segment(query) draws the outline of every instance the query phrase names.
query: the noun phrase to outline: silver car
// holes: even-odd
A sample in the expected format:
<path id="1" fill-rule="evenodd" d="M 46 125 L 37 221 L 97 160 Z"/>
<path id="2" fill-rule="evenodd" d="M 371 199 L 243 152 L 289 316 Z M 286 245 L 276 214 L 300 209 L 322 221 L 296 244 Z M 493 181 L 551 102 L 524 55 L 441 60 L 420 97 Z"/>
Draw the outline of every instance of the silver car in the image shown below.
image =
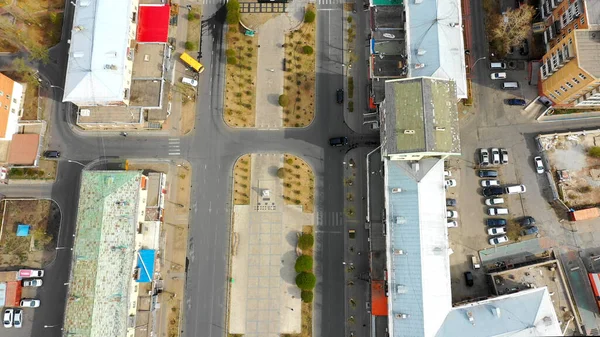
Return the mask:
<path id="1" fill-rule="evenodd" d="M 490 161 L 489 160 L 489 153 L 487 149 L 482 148 L 481 150 L 480 148 L 480 164 L 481 166 L 485 166 L 489 165 Z"/>
<path id="2" fill-rule="evenodd" d="M 501 161 L 500 158 L 500 152 L 498 148 L 492 148 L 491 150 L 491 154 L 492 160 L 491 160 L 493 165 L 499 165 Z"/>

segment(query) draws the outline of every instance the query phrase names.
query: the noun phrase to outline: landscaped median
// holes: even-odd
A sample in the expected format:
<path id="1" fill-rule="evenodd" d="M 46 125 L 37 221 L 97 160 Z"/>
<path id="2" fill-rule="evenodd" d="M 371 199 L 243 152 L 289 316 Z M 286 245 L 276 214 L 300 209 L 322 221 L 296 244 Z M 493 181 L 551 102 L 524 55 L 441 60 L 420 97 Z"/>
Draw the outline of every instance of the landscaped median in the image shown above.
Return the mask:
<path id="1" fill-rule="evenodd" d="M 285 64 L 284 93 L 280 98 L 279 102 L 283 109 L 283 127 L 304 127 L 309 125 L 314 119 L 315 109 L 314 103 L 315 99 L 315 80 L 316 76 L 315 65 L 315 45 L 316 17 L 314 4 L 309 4 L 306 9 L 304 22 L 298 29 L 286 34 L 285 41 Z"/>

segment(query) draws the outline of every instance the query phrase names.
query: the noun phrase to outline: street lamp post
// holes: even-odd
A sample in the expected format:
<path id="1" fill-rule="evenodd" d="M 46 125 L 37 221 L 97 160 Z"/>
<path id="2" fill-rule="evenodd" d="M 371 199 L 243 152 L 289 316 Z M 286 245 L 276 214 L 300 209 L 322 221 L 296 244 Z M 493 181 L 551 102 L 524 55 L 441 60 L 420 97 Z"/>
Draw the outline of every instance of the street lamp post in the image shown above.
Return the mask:
<path id="1" fill-rule="evenodd" d="M 82 166 L 83 167 L 84 167 L 87 166 L 82 163 L 78 161 L 72 160 L 67 160 L 67 162 L 72 163 L 78 164 Z"/>
<path id="2" fill-rule="evenodd" d="M 480 60 L 487 59 L 487 57 L 483 56 L 485 57 L 482 57 L 478 59 L 473 63 L 472 68 L 475 68 L 475 66 Z"/>

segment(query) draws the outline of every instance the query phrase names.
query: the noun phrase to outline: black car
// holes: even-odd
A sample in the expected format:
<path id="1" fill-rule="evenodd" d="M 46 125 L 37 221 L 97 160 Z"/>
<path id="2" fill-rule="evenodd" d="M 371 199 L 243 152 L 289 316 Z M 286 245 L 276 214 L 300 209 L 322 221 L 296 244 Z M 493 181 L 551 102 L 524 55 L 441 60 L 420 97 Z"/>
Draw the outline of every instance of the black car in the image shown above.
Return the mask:
<path id="1" fill-rule="evenodd" d="M 329 143 L 331 146 L 338 147 L 346 145 L 348 142 L 348 141 L 347 137 L 335 137 L 329 139 Z"/>
<path id="2" fill-rule="evenodd" d="M 504 219 L 492 218 L 490 218 L 486 220 L 486 225 L 489 227 L 498 227 L 505 226 L 507 225 L 507 221 Z"/>
<path id="3" fill-rule="evenodd" d="M 504 189 L 501 187 L 497 186 L 493 186 L 491 187 L 487 187 L 483 189 L 482 194 L 487 197 L 496 196 L 504 194 Z"/>
<path id="4" fill-rule="evenodd" d="M 466 284 L 466 285 L 470 287 L 474 285 L 474 283 L 473 274 L 469 271 L 468 271 L 464 273 Z"/>
<path id="5" fill-rule="evenodd" d="M 342 104 L 344 100 L 344 93 L 343 89 L 338 89 L 336 93 L 336 100 L 338 104 Z"/>
<path id="6" fill-rule="evenodd" d="M 506 101 L 508 105 L 515 106 L 524 106 L 526 105 L 526 101 L 523 99 L 511 98 L 513 99 L 507 99 Z"/>
<path id="7" fill-rule="evenodd" d="M 521 221 L 521 226 L 525 227 L 532 226 L 536 223 L 535 219 L 534 218 L 530 216 L 525 216 Z"/>
<path id="8" fill-rule="evenodd" d="M 493 178 L 498 177 L 498 171 L 494 170 L 479 170 L 478 172 L 478 176 L 481 178 Z"/>
<path id="9" fill-rule="evenodd" d="M 49 150 L 44 152 L 44 157 L 47 158 L 60 158 L 60 153 L 59 151 Z"/>
<path id="10" fill-rule="evenodd" d="M 537 234 L 538 232 L 538 228 L 536 226 L 532 226 L 522 230 L 522 235 L 524 236 L 528 235 Z"/>
<path id="11" fill-rule="evenodd" d="M 456 199 L 446 199 L 446 206 L 451 207 L 455 207 L 456 205 Z"/>

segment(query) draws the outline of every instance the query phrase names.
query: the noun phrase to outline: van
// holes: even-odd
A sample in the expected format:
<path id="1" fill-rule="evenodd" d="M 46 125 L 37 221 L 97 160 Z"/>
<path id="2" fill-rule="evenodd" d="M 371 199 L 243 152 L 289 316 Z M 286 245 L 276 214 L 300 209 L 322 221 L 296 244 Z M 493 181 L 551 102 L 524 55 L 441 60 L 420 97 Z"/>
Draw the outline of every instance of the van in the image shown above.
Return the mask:
<path id="1" fill-rule="evenodd" d="M 504 188 L 504 192 L 507 194 L 516 194 L 525 193 L 526 191 L 526 187 L 523 185 L 515 185 L 511 186 L 508 186 Z"/>
<path id="2" fill-rule="evenodd" d="M 491 62 L 490 64 L 490 68 L 493 69 L 506 69 L 506 63 L 504 62 Z"/>
<path id="3" fill-rule="evenodd" d="M 518 82 L 503 82 L 502 89 L 507 90 L 515 90 L 519 88 L 519 86 Z"/>

